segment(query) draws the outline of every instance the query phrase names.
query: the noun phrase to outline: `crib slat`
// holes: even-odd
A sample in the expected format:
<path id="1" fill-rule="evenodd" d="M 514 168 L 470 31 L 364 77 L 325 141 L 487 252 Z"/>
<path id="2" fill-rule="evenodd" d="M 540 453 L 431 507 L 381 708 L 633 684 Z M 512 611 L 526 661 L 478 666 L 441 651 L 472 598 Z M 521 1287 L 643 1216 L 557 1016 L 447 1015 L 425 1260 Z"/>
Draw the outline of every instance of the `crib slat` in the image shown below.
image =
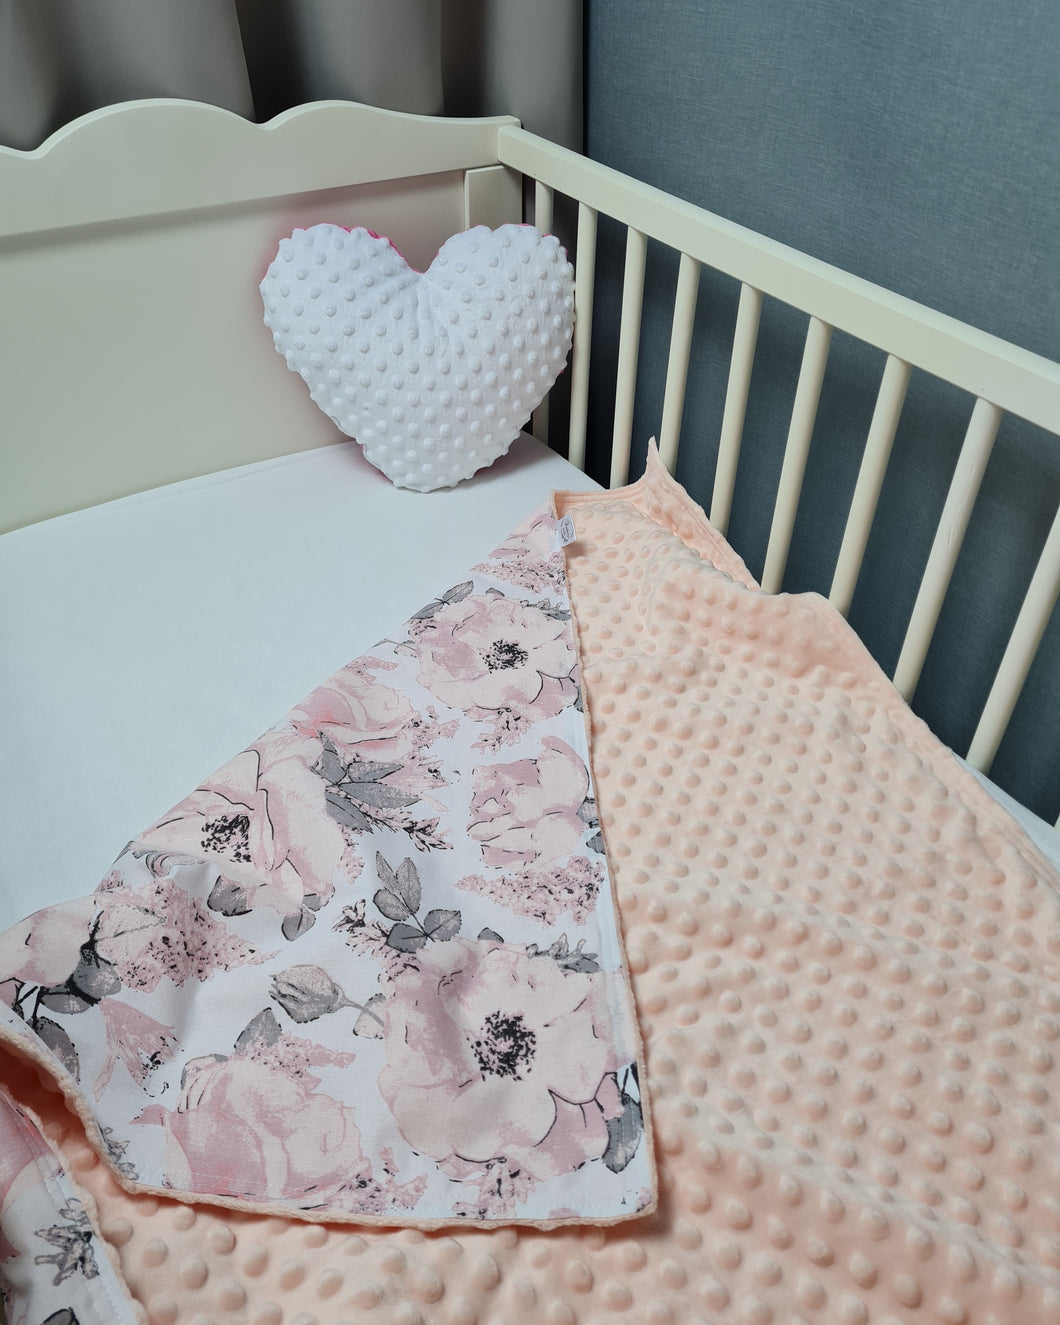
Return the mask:
<path id="1" fill-rule="evenodd" d="M 893 679 L 894 685 L 906 700 L 910 700 L 917 684 L 970 516 L 1001 419 L 1001 409 L 979 397 L 975 405 L 930 553 Z"/>
<path id="2" fill-rule="evenodd" d="M 700 263 L 682 252 L 676 293 L 659 444 L 660 457 L 672 475 L 675 470 L 687 380 L 687 373 L 693 333 L 699 281 Z"/>
<path id="3" fill-rule="evenodd" d="M 637 230 L 628 227 L 622 301 L 622 311 L 617 369 L 616 400 L 609 487 L 616 488 L 628 482 L 629 459 L 632 430 L 646 256 L 646 235 Z"/>
<path id="4" fill-rule="evenodd" d="M 750 285 L 742 284 L 735 328 L 710 514 L 710 522 L 724 535 L 727 531 L 735 482 L 761 311 L 762 293 Z"/>
<path id="5" fill-rule="evenodd" d="M 585 468 L 587 411 L 592 332 L 597 226 L 597 211 L 584 204 L 579 204 L 575 280 L 575 315 L 572 356 L 568 461 L 582 472 Z"/>
<path id="6" fill-rule="evenodd" d="M 811 316 L 806 338 L 802 363 L 798 382 L 762 577 L 762 587 L 766 593 L 777 593 L 780 589 L 785 568 L 829 350 L 832 328 L 817 318 Z"/>
<path id="7" fill-rule="evenodd" d="M 535 184 L 535 198 L 534 221 L 536 228 L 544 234 L 551 233 L 553 226 L 553 189 L 538 180 Z M 549 398 L 547 395 L 533 414 L 532 431 L 535 438 L 547 445 L 549 426 Z"/>
<path id="8" fill-rule="evenodd" d="M 994 759 L 1036 652 L 1060 593 L 1060 510 L 1058 510 L 1017 619 L 966 757 L 968 763 L 981 772 L 987 773 Z"/>
<path id="9" fill-rule="evenodd" d="M 861 567 L 909 381 L 910 365 L 894 356 L 888 356 L 880 386 L 829 596 L 829 600 L 845 617 L 848 613 Z"/>

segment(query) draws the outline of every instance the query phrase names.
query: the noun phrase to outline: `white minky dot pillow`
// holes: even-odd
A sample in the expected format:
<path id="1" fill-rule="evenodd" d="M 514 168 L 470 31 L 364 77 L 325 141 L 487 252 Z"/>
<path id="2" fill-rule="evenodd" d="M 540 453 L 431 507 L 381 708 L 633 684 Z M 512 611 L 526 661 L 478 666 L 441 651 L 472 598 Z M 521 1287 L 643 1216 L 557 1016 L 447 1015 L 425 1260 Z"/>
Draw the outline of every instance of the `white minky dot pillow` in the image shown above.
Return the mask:
<path id="1" fill-rule="evenodd" d="M 494 231 L 480 225 L 445 242 L 426 273 L 415 272 L 389 240 L 364 229 L 319 224 L 286 237 L 260 286 L 267 325 L 287 366 L 304 377 L 313 399 L 342 432 L 359 442 L 367 458 L 398 486 L 423 491 L 453 486 L 503 455 L 563 369 L 571 345 L 573 321 L 573 271 L 557 239 L 526 225 L 507 224 Z"/>

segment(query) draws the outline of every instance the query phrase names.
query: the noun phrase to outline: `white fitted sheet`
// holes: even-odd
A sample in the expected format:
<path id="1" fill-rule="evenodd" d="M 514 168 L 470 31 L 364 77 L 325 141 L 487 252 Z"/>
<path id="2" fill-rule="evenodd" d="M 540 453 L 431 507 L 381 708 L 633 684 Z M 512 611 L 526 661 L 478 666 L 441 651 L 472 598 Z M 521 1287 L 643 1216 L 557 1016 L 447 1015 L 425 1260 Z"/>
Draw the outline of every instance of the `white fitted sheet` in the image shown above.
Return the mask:
<path id="1" fill-rule="evenodd" d="M 343 444 L 193 479 L 33 525 L 0 538 L 0 844 L 0 930 L 38 908 L 92 891 L 126 841 L 165 811 L 337 668 L 375 643 L 481 558 L 554 489 L 591 489 L 593 482 L 528 436 L 492 468 L 454 489 L 425 495 L 396 489 L 364 460 L 356 444 Z M 1003 802 L 1060 869 L 1060 834 L 1004 796 Z"/>
<path id="2" fill-rule="evenodd" d="M 181 482 L 29 526 L 0 538 L 0 843 L 0 929 L 39 907 L 92 891 L 123 845 L 344 663 L 366 650 L 484 556 L 555 489 L 596 486 L 557 455 L 525 435 L 495 466 L 453 489 L 424 495 L 398 489 L 368 464 L 351 442 Z"/>

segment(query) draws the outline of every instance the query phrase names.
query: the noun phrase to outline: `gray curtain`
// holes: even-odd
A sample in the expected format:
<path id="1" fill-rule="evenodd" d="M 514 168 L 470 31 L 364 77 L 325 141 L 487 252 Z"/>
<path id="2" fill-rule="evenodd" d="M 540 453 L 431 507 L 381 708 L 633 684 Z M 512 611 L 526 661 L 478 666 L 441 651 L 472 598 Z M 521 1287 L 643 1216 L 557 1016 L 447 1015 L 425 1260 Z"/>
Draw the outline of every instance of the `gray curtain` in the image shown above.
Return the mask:
<path id="1" fill-rule="evenodd" d="M 1053 359 L 1060 359 L 1060 9 L 1055 0 L 931 0 L 799 0 L 588 0 L 586 148 L 591 156 L 770 236 Z M 1007 417 L 1002 427 L 913 706 L 959 753 L 966 748 L 1060 496 L 1060 445 L 1046 433 Z M 895 664 L 971 405 L 969 398 L 917 372 L 910 388 L 883 495 L 887 517 L 876 520 L 850 621 L 886 670 Z M 882 370 L 883 356 L 838 334 L 833 342 L 784 588 L 827 592 Z M 766 300 L 729 534 L 756 575 L 761 569 L 806 325 L 806 318 Z M 991 775 L 1050 820 L 1060 811 L 1060 613 L 1057 609 Z M 697 353 L 691 365 L 678 476 L 700 501 L 709 505 L 736 302 L 735 282 L 704 273 L 697 310 Z M 640 447 L 659 426 L 677 264 L 650 248 L 634 437 Z M 623 235 L 601 226 L 595 327 L 615 326 L 622 275 Z M 613 366 L 603 343 L 594 357 L 591 415 L 602 448 L 610 437 Z"/>
<path id="2" fill-rule="evenodd" d="M 31 150 L 65 122 L 99 106 L 142 97 L 182 97 L 216 104 L 261 121 L 304 101 L 339 97 L 412 113 L 462 115 L 513 113 L 531 130 L 576 149 L 582 146 L 582 4 L 578 0 L 359 0 L 0 0 L 0 144 Z"/>

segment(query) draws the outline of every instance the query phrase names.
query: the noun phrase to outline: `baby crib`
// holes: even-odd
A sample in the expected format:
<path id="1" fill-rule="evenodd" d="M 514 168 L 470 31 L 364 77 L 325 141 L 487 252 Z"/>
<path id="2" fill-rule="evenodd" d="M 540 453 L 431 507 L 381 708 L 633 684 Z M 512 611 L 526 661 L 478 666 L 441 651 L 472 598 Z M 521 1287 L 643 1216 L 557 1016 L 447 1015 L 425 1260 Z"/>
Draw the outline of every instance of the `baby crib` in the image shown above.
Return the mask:
<path id="1" fill-rule="evenodd" d="M 592 454 L 595 471 L 613 489 L 628 484 L 648 242 L 680 254 L 658 447 L 671 474 L 696 434 L 683 409 L 703 267 L 740 283 L 709 521 L 724 536 L 732 507 L 763 299 L 781 301 L 809 318 L 760 583 L 766 595 L 781 590 L 834 330 L 878 348 L 887 357 L 827 599 L 844 615 L 853 599 L 912 371 L 921 370 L 967 394 L 968 426 L 892 680 L 907 701 L 917 687 L 999 426 L 1007 413 L 1060 432 L 1060 367 L 531 135 L 510 118 L 445 121 L 336 102 L 300 107 L 261 127 L 202 104 L 158 100 L 106 108 L 65 127 L 34 153 L 0 149 L 0 307 L 8 321 L 2 376 L 4 579 L 7 862 L 2 880 L 3 928 L 31 910 L 87 892 L 136 823 L 146 823 L 328 672 L 428 599 L 556 488 L 588 492 L 592 343 L 614 358 L 617 386 L 608 459 Z M 658 1136 L 663 1207 L 650 1224 L 551 1236 L 513 1228 L 455 1234 L 309 1227 L 284 1232 L 293 1260 L 255 1271 L 265 1217 L 184 1208 L 147 1249 L 124 1212 L 101 1229 L 133 1295 L 150 1321 L 189 1319 L 199 1310 L 218 1320 L 573 1321 L 871 1320 L 1048 1321 L 1060 1308 L 1057 1230 L 1032 1245 L 1000 1240 L 981 1317 L 953 1292 L 930 1293 L 904 1269 L 887 1285 L 871 1268 L 872 1220 L 852 1233 L 843 1291 L 825 1277 L 780 1280 L 778 1234 L 710 1195 L 718 1147 L 704 1131 L 694 1153 L 666 1128 Z M 552 392 L 508 457 L 459 488 L 426 496 L 391 489 L 310 404 L 263 334 L 257 284 L 280 236 L 322 219 L 384 233 L 421 270 L 450 233 L 526 219 L 548 233 L 559 210 L 570 207 L 577 294 L 568 390 Z M 987 775 L 1060 593 L 1060 512 L 1054 519 L 969 747 L 956 753 Z M 593 326 L 598 220 L 626 228 L 620 324 Z M 671 964 L 682 937 L 663 909 L 646 947 L 643 913 L 625 917 L 645 991 Z M 1056 831 L 991 788 L 1057 865 Z M 180 1233 L 182 1298 L 151 1292 L 152 1267 L 175 1257 Z M 680 1071 L 658 1027 L 648 1069 L 664 1078 Z M 202 588 L 219 562 L 233 569 L 227 597 Z M 83 791 L 57 808 L 56 783 L 76 775 Z M 350 536 L 379 552 L 350 571 Z M 1020 1200 L 1009 1188 L 990 1197 L 1008 1219 Z M 912 1263 L 932 1256 L 910 1232 Z M 722 1269 L 746 1286 L 735 1296 Z"/>

